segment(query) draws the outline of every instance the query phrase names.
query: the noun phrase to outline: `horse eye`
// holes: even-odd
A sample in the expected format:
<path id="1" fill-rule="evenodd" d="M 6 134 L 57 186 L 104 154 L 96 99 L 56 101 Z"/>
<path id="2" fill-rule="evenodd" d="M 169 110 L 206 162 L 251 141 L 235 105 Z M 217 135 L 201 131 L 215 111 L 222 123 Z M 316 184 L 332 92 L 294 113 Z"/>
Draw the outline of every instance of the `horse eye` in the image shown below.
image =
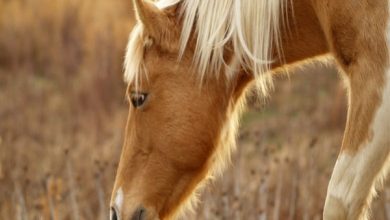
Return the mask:
<path id="1" fill-rule="evenodd" d="M 143 105 L 147 98 L 148 94 L 144 93 L 132 92 L 130 95 L 130 100 L 132 104 L 135 108 L 141 107 Z"/>

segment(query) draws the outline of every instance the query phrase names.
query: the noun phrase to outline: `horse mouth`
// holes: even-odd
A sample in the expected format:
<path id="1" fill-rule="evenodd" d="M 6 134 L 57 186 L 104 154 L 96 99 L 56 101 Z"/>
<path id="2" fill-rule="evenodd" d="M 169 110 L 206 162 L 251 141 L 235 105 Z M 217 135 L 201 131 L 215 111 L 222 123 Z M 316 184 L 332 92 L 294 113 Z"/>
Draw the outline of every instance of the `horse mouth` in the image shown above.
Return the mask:
<path id="1" fill-rule="evenodd" d="M 131 219 L 132 220 L 146 220 L 147 218 L 147 213 L 145 208 L 141 207 L 137 209 L 134 213 Z"/>

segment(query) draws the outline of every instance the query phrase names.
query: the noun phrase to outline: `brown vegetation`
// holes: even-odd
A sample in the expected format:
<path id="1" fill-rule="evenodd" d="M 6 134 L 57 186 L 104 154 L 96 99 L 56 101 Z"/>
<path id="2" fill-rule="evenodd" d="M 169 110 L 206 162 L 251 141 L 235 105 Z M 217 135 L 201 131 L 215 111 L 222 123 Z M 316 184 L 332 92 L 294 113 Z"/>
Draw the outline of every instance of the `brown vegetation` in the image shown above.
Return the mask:
<path id="1" fill-rule="evenodd" d="M 122 62 L 128 34 L 132 26 L 131 0 L 106 1 L 102 0 L 0 0 L 0 219 L 107 219 L 109 199 L 121 148 L 124 125 L 126 119 L 127 105 L 124 100 L 125 85 L 122 81 Z M 238 150 L 233 159 L 233 164 L 223 177 L 212 184 L 201 197 L 203 201 L 193 219 L 320 219 L 327 185 L 341 141 L 345 117 L 345 103 L 343 90 L 334 69 L 317 67 L 276 81 L 276 90 L 260 109 L 254 104 L 243 118 Z M 374 210 L 375 219 L 390 219 L 386 193 L 376 203 Z"/>
<path id="2" fill-rule="evenodd" d="M 64 219 L 95 219 L 99 216 L 107 216 L 107 205 L 122 141 L 123 123 L 127 108 L 124 97 L 125 86 L 122 81 L 122 62 L 128 34 L 133 24 L 131 5 L 129 1 L 78 0 L 14 0 L 10 1 L 2 0 L 0 4 L 0 171 L 0 219 Z"/>

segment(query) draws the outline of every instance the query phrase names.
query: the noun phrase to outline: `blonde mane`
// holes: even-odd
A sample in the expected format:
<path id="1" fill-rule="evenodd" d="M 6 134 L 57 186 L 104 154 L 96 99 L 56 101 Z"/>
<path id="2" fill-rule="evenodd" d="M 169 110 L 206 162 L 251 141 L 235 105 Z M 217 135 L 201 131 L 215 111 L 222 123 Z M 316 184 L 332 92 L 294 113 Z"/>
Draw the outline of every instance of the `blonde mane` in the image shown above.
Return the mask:
<path id="1" fill-rule="evenodd" d="M 256 78 L 260 89 L 265 94 L 272 83 L 271 76 L 265 73 L 269 70 L 273 60 L 272 51 L 274 46 L 279 47 L 279 19 L 283 7 L 282 0 L 223 0 L 213 1 L 191 0 L 183 0 L 184 23 L 181 38 L 181 49 L 180 54 L 182 54 L 194 29 L 197 35 L 194 59 L 194 65 L 197 69 L 202 80 L 206 74 L 217 74 L 221 72 L 221 68 L 227 66 L 224 59 L 224 53 L 225 47 L 228 43 L 232 44 L 235 57 L 246 71 L 252 73 Z M 227 79 L 232 78 L 228 74 Z M 275 41 L 277 45 L 272 45 Z"/>
<path id="2" fill-rule="evenodd" d="M 192 33 L 196 33 L 196 45 L 193 63 L 199 75 L 199 79 L 202 80 L 212 74 L 219 74 L 223 68 L 229 70 L 229 66 L 224 59 L 224 52 L 226 44 L 231 44 L 233 48 L 235 58 L 243 69 L 252 74 L 256 79 L 257 84 L 260 90 L 263 94 L 267 94 L 268 89 L 272 86 L 272 78 L 270 74 L 263 74 L 268 72 L 273 61 L 273 50 L 280 48 L 279 31 L 280 17 L 284 7 L 283 0 L 221 0 L 215 1 L 193 0 L 161 0 L 154 3 L 158 8 L 163 9 L 182 2 L 183 27 L 180 42 L 180 54 L 179 59 L 183 54 L 189 41 Z M 142 64 L 144 52 L 144 48 L 150 45 L 150 39 L 144 33 L 142 24 L 138 23 L 132 32 L 130 37 L 125 60 L 125 79 L 128 83 L 137 82 L 139 78 L 138 74 L 146 74 L 146 71 Z M 233 74 L 238 71 L 224 71 L 227 79 L 231 79 Z"/>

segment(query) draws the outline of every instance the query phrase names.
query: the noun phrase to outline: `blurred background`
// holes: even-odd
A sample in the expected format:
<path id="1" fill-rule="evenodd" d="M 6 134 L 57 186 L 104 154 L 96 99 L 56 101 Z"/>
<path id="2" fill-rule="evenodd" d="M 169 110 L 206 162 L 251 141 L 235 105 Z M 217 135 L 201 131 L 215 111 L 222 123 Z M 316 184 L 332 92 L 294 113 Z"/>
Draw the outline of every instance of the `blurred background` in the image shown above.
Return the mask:
<path id="1" fill-rule="evenodd" d="M 128 105 L 124 99 L 125 85 L 122 79 L 122 64 L 128 35 L 134 23 L 131 0 L 0 0 L 0 219 L 54 219 L 108 219 L 108 205 L 120 153 Z M 346 106 L 345 93 L 335 69 L 332 65 L 313 64 L 287 76 L 278 76 L 271 97 L 264 100 L 251 96 L 248 110 L 242 118 L 237 151 L 228 170 L 201 194 L 202 202 L 189 218 L 194 219 L 216 219 L 305 220 L 320 219 L 328 182 L 340 147 L 345 120 Z M 374 219 L 390 219 L 390 191 L 386 188 L 375 201 L 373 212 Z"/>

